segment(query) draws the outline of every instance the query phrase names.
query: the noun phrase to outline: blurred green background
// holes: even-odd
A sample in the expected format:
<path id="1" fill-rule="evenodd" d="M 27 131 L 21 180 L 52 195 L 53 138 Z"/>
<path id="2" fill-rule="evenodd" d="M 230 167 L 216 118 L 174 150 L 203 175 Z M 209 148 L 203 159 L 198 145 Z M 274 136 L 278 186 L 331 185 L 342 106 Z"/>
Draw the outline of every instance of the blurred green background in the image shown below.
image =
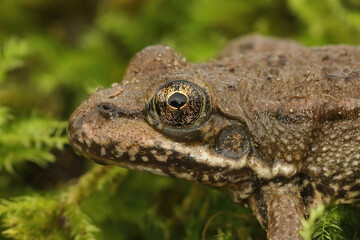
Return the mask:
<path id="1" fill-rule="evenodd" d="M 207 222 L 206 239 L 264 239 L 265 234 L 251 214 L 250 210 L 238 207 L 220 192 L 194 184 L 125 170 L 120 168 L 98 166 L 74 153 L 68 145 L 65 131 L 67 120 L 74 109 L 92 92 L 99 86 L 109 87 L 113 82 L 120 82 L 129 59 L 138 51 L 151 44 L 168 44 L 182 54 L 190 61 L 204 61 L 212 57 L 233 38 L 246 34 L 255 33 L 294 39 L 306 45 L 344 44 L 360 44 L 360 0 L 252 0 L 193 0 L 102 0 L 0 0 L 0 195 L 1 239 L 200 239 Z M 325 216 L 315 228 L 318 234 L 313 239 L 332 235 L 331 239 L 359 239 L 359 212 L 355 209 L 343 207 L 334 207 L 326 211 Z"/>

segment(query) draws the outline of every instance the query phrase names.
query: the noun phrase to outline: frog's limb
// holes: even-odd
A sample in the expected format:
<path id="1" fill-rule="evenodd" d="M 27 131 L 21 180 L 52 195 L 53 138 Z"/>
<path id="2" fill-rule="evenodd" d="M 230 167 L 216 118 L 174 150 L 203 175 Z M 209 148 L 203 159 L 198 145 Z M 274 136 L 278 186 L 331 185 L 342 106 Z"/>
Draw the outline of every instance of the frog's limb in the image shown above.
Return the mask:
<path id="1" fill-rule="evenodd" d="M 301 239 L 298 232 L 302 227 L 300 219 L 304 218 L 305 212 L 305 208 L 302 202 L 298 188 L 292 184 L 285 185 L 280 187 L 270 184 L 263 187 L 256 193 L 251 196 L 249 200 L 250 205 L 254 213 L 261 224 L 267 231 L 267 238 L 270 240 L 292 240 Z"/>

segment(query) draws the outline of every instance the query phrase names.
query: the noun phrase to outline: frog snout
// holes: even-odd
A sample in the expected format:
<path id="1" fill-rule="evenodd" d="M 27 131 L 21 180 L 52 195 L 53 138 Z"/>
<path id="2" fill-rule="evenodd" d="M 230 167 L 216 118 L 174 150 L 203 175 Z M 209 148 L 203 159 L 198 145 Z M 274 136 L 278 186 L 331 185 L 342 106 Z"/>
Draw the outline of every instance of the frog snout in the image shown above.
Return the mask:
<path id="1" fill-rule="evenodd" d="M 69 142 L 72 147 L 78 152 L 84 154 L 86 149 L 85 140 L 86 134 L 84 130 L 83 125 L 85 118 L 85 114 L 78 114 L 78 111 L 75 111 L 69 119 L 67 133 Z"/>
<path id="2" fill-rule="evenodd" d="M 126 153 L 135 143 L 146 147 L 154 145 L 153 141 L 159 138 L 160 134 L 154 133 L 153 129 L 145 122 L 144 115 L 141 111 L 132 109 L 123 109 L 110 102 L 100 102 L 102 103 L 87 104 L 80 106 L 72 115 L 69 120 L 68 127 L 68 137 L 70 145 L 78 152 L 93 160 L 101 160 L 105 159 L 117 161 L 127 161 L 129 157 Z M 141 132 L 141 134 L 134 135 L 133 132 Z M 129 138 L 130 135 L 134 137 Z"/>

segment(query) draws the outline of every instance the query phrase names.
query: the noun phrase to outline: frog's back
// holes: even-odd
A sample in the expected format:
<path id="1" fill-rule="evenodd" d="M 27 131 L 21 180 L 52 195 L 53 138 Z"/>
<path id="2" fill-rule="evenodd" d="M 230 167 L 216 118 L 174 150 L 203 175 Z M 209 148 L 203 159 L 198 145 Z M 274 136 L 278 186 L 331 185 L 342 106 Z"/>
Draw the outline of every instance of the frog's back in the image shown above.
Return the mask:
<path id="1" fill-rule="evenodd" d="M 320 199 L 326 200 L 333 199 L 343 202 L 351 202 L 360 205 L 360 83 L 360 47 L 354 47 L 345 45 L 308 48 L 291 41 L 253 36 L 236 40 L 227 47 L 220 55 L 220 59 L 238 72 L 239 76 L 237 83 L 232 85 L 240 89 L 238 99 L 242 99 L 238 105 L 232 106 L 226 101 L 219 101 L 226 105 L 220 107 L 225 112 L 239 113 L 239 118 L 245 121 L 250 128 L 259 151 L 265 158 L 274 159 L 284 158 L 289 162 L 299 161 L 300 174 L 301 178 L 300 182 L 303 186 L 302 194 L 307 203 Z M 228 84 L 223 83 L 223 89 L 215 88 L 220 92 L 229 92 L 225 96 L 233 89 L 228 87 L 232 79 Z"/>
<path id="2" fill-rule="evenodd" d="M 275 39 L 257 36 L 251 36 L 246 38 L 241 38 L 232 42 L 228 47 L 224 49 L 220 55 L 221 61 L 227 61 L 242 70 L 242 74 L 247 73 L 247 75 L 242 75 L 242 78 L 251 79 L 248 83 L 251 87 L 252 94 L 259 93 L 257 99 L 266 98 L 272 100 L 281 100 L 285 97 L 287 102 L 289 97 L 314 97 L 320 95 L 330 95 L 335 98 L 360 98 L 360 47 L 343 45 L 308 48 L 292 41 Z"/>

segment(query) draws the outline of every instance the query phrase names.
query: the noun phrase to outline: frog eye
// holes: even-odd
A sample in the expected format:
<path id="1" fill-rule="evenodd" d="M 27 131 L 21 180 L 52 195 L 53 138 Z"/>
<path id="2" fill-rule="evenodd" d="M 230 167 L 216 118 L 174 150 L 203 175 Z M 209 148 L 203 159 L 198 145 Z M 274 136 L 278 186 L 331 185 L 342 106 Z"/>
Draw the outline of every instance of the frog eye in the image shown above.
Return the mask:
<path id="1" fill-rule="evenodd" d="M 156 118 L 166 125 L 169 126 L 189 126 L 203 119 L 204 120 L 208 114 L 210 107 L 209 98 L 203 89 L 196 84 L 185 80 L 178 80 L 169 82 L 164 85 L 156 92 L 151 101 L 151 109 Z"/>

